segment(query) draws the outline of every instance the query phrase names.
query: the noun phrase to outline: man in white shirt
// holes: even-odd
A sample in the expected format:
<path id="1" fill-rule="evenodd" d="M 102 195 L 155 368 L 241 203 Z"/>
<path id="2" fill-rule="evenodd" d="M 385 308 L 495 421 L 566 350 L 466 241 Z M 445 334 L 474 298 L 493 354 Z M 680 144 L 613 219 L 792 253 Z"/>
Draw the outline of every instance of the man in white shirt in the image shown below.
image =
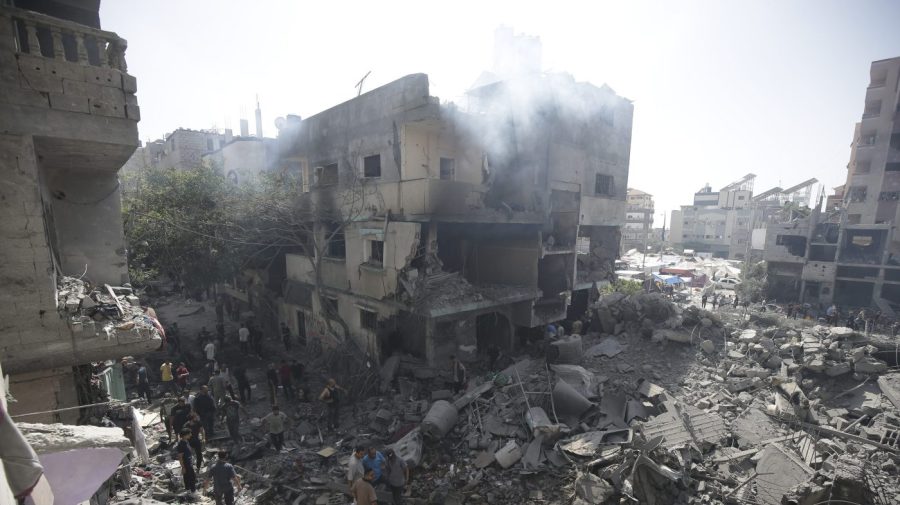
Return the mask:
<path id="1" fill-rule="evenodd" d="M 212 369 L 215 369 L 216 347 L 213 341 L 210 341 L 205 345 L 204 350 L 208 364 Z"/>
<path id="2" fill-rule="evenodd" d="M 354 450 L 349 459 L 348 463 L 347 476 L 348 484 L 351 488 L 356 481 L 364 476 L 365 472 L 362 460 L 365 455 L 365 449 L 361 446 L 357 446 Z"/>
<path id="3" fill-rule="evenodd" d="M 249 342 L 250 332 L 246 325 L 242 323 L 240 328 L 238 332 L 238 336 L 240 345 L 241 352 L 246 355 L 249 351 Z"/>

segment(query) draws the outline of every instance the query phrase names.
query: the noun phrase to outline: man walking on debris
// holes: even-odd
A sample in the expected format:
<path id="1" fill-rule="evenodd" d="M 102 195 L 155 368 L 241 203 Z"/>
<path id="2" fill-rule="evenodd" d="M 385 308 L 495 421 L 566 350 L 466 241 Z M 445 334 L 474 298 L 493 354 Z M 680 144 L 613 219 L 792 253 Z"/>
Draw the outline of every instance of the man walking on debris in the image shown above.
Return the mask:
<path id="1" fill-rule="evenodd" d="M 348 488 L 352 490 L 353 484 L 364 476 L 365 470 L 362 461 L 366 452 L 362 446 L 356 446 L 348 461 L 347 477 L 348 483 Z"/>
<path id="2" fill-rule="evenodd" d="M 290 351 L 292 342 L 291 343 L 292 338 L 290 332 L 290 330 L 284 322 L 280 322 L 280 326 L 282 341 L 284 345 L 286 351 Z"/>
<path id="3" fill-rule="evenodd" d="M 216 350 L 216 346 L 214 342 L 210 340 L 204 347 L 204 351 L 207 362 L 207 366 L 211 369 L 215 368 Z"/>
<path id="4" fill-rule="evenodd" d="M 152 402 L 151 395 L 151 391 L 147 368 L 145 364 L 141 364 L 137 371 L 137 387 L 138 397 L 145 397 L 148 403 Z"/>
<path id="5" fill-rule="evenodd" d="M 225 403 L 227 396 L 226 396 L 228 384 L 227 378 L 221 369 L 216 369 L 213 376 L 208 382 L 208 385 L 212 390 L 214 400 L 217 407 Z"/>
<path id="6" fill-rule="evenodd" d="M 714 311 L 717 307 L 719 300 L 719 299 L 718 295 L 713 295 L 711 303 L 712 303 L 712 307 Z"/>
<path id="7" fill-rule="evenodd" d="M 701 297 L 701 308 L 704 309 L 706 308 L 708 296 L 706 293 L 703 293 Z"/>
<path id="8" fill-rule="evenodd" d="M 168 361 L 164 361 L 160 367 L 161 379 L 163 386 L 163 391 L 175 393 L 176 392 L 172 365 L 171 361 L 166 360 Z"/>
<path id="9" fill-rule="evenodd" d="M 363 478 L 357 480 L 351 487 L 351 494 L 353 497 L 356 505 L 377 505 L 377 495 L 373 486 L 371 483 L 374 478 L 374 472 L 371 470 L 367 470 Z"/>
<path id="10" fill-rule="evenodd" d="M 250 332 L 245 323 L 242 323 L 240 328 L 238 331 L 238 338 L 241 352 L 246 355 L 249 354 L 249 348 Z"/>
<path id="11" fill-rule="evenodd" d="M 326 405 L 327 413 L 327 424 L 328 428 L 336 430 L 339 426 L 339 412 L 342 393 L 346 393 L 345 389 L 336 384 L 335 379 L 330 378 L 327 382 L 325 387 L 318 398 Z"/>
<path id="12" fill-rule="evenodd" d="M 374 447 L 370 446 L 362 461 L 363 466 L 367 472 L 373 472 L 373 477 L 370 481 L 373 486 L 376 486 L 382 482 L 382 478 L 386 465 L 386 460 L 383 454 Z"/>
<path id="13" fill-rule="evenodd" d="M 279 379 L 282 386 L 284 395 L 287 400 L 292 400 L 295 398 L 295 394 L 292 382 L 292 373 L 290 365 L 288 364 L 286 360 L 282 360 L 281 365 L 278 370 Z"/>
<path id="14" fill-rule="evenodd" d="M 209 388 L 204 385 L 194 399 L 193 404 L 194 411 L 198 414 L 206 431 L 206 435 L 209 437 L 214 437 L 214 428 L 216 409 L 216 403 L 209 394 Z"/>
<path id="15" fill-rule="evenodd" d="M 192 434 L 190 429 L 185 428 L 180 431 L 180 440 L 176 446 L 176 450 L 181 468 L 182 476 L 186 490 L 192 493 L 196 492 L 196 474 L 192 465 L 192 450 L 190 446 L 190 441 Z"/>
<path id="16" fill-rule="evenodd" d="M 205 430 L 202 421 L 196 413 L 192 413 L 185 427 L 191 431 L 190 445 L 193 450 L 197 471 L 199 471 L 202 465 L 203 457 L 203 444 L 209 435 Z"/>
<path id="17" fill-rule="evenodd" d="M 219 451 L 216 463 L 210 467 L 204 487 L 208 488 L 211 478 L 213 485 L 213 495 L 216 505 L 234 505 L 235 501 L 235 487 L 239 493 L 241 486 L 241 481 L 233 466 L 227 462 L 228 455 L 226 451 Z"/>
<path id="18" fill-rule="evenodd" d="M 165 393 L 160 402 L 160 412 L 159 410 L 160 419 L 166 429 L 168 442 L 173 441 L 173 433 L 170 414 L 172 408 L 176 406 L 178 402 L 175 397 L 168 393 Z M 173 432 L 176 434 L 179 432 L 177 431 Z"/>
<path id="19" fill-rule="evenodd" d="M 459 361 L 455 355 L 451 355 L 450 359 L 451 363 L 451 370 L 453 382 L 453 389 L 455 394 L 458 394 L 461 390 L 465 390 L 467 379 L 465 366 Z"/>
<path id="20" fill-rule="evenodd" d="M 394 449 L 390 448 L 387 452 L 385 470 L 388 486 L 391 491 L 394 505 L 401 505 L 403 502 L 403 494 L 407 486 L 409 478 L 409 468 L 404 460 L 396 455 Z"/>
<path id="21" fill-rule="evenodd" d="M 286 415 L 282 413 L 277 405 L 273 405 L 271 413 L 262 418 L 262 426 L 266 431 L 270 441 L 278 453 L 282 450 L 284 443 L 284 433 L 288 419 Z"/>
<path id="22" fill-rule="evenodd" d="M 233 369 L 233 374 L 237 383 L 240 401 L 245 404 L 251 402 L 251 388 L 246 369 L 243 365 L 239 365 Z"/>
<path id="23" fill-rule="evenodd" d="M 236 400 L 233 396 L 228 396 L 223 407 L 226 425 L 230 438 L 236 443 L 240 442 L 240 414 L 242 411 L 245 415 L 249 415 L 248 413 L 241 403 Z"/>
<path id="24" fill-rule="evenodd" d="M 278 388 L 279 383 L 278 380 L 278 371 L 276 368 L 274 363 L 270 363 L 267 370 L 266 375 L 267 379 L 267 383 L 269 390 L 269 395 L 270 403 L 274 405 L 277 400 L 276 395 Z"/>
<path id="25" fill-rule="evenodd" d="M 177 384 L 180 390 L 184 391 L 187 386 L 187 382 L 189 377 L 189 371 L 184 362 L 181 362 L 176 370 L 175 376 Z"/>
<path id="26" fill-rule="evenodd" d="M 169 418 L 173 429 L 173 433 L 177 435 L 181 433 L 191 414 L 191 407 L 186 403 L 186 399 L 180 396 L 177 400 L 177 404 L 171 408 Z"/>

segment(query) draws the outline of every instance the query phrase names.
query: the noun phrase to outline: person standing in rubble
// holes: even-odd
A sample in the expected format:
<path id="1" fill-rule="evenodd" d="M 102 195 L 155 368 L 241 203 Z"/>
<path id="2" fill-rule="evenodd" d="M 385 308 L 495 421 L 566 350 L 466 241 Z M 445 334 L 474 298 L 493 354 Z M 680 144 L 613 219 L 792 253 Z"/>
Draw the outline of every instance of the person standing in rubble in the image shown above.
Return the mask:
<path id="1" fill-rule="evenodd" d="M 701 308 L 704 309 L 705 309 L 707 304 L 708 296 L 706 293 L 703 293 L 701 297 Z"/>
<path id="2" fill-rule="evenodd" d="M 215 370 L 212 378 L 208 381 L 208 385 L 212 390 L 214 400 L 217 407 L 222 405 L 226 402 L 227 396 L 228 382 L 227 378 L 220 368 Z"/>
<path id="3" fill-rule="evenodd" d="M 242 411 L 246 415 L 250 415 L 249 414 L 240 402 L 237 401 L 233 395 L 227 398 L 223 407 L 226 425 L 230 438 L 236 443 L 240 443 L 240 415 Z"/>
<path id="4" fill-rule="evenodd" d="M 179 432 L 180 440 L 176 447 L 176 451 L 181 468 L 182 476 L 186 490 L 192 493 L 196 493 L 196 474 L 192 464 L 193 456 L 190 441 L 192 434 L 191 429 L 185 428 Z"/>
<path id="5" fill-rule="evenodd" d="M 374 487 L 382 482 L 382 478 L 386 465 L 386 459 L 384 455 L 373 446 L 368 446 L 367 453 L 362 459 L 362 463 L 367 473 L 371 471 L 374 473 L 371 483 Z"/>
<path id="6" fill-rule="evenodd" d="M 179 435 L 190 417 L 191 411 L 191 407 L 187 404 L 186 399 L 182 396 L 177 399 L 176 405 L 171 408 L 168 416 L 174 434 Z"/>
<path id="7" fill-rule="evenodd" d="M 719 302 L 719 296 L 714 294 L 711 301 L 713 311 L 714 309 L 715 311 Z"/>
<path id="8" fill-rule="evenodd" d="M 249 403 L 251 400 L 251 386 L 247 374 L 247 369 L 242 365 L 240 364 L 233 369 L 233 374 L 237 383 L 240 400 L 243 403 Z"/>
<path id="9" fill-rule="evenodd" d="M 207 362 L 207 366 L 210 371 L 215 369 L 216 363 L 216 344 L 211 340 L 206 343 L 204 347 L 204 351 Z"/>
<path id="10" fill-rule="evenodd" d="M 323 402 L 326 406 L 327 412 L 327 427 L 336 431 L 340 426 L 339 413 L 342 394 L 348 392 L 336 383 L 335 379 L 329 378 L 325 387 L 319 396 L 319 400 Z"/>
<path id="11" fill-rule="evenodd" d="M 195 397 L 193 403 L 193 409 L 199 416 L 204 426 L 207 437 L 214 437 L 214 427 L 216 410 L 216 403 L 210 395 L 208 386 L 203 386 L 200 392 Z"/>
<path id="12" fill-rule="evenodd" d="M 456 355 L 451 355 L 450 359 L 451 365 L 452 386 L 455 394 L 459 394 L 460 391 L 466 389 L 467 377 L 467 372 L 465 366 L 457 359 Z"/>
<path id="13" fill-rule="evenodd" d="M 141 364 L 137 371 L 137 387 L 138 397 L 145 397 L 149 405 L 152 400 L 151 395 L 151 388 L 150 386 L 147 368 L 145 364 Z"/>
<path id="14" fill-rule="evenodd" d="M 204 488 L 208 488 L 211 480 L 213 485 L 213 490 L 212 494 L 215 501 L 216 505 L 234 505 L 235 501 L 235 490 L 240 491 L 241 487 L 241 481 L 234 468 L 228 461 L 228 453 L 225 451 L 218 451 L 216 463 L 209 468 L 207 477 L 204 483 Z"/>
<path id="15" fill-rule="evenodd" d="M 307 388 L 303 386 L 303 381 L 305 370 L 304 365 L 296 359 L 293 359 L 290 366 L 292 380 L 295 385 L 295 391 L 300 393 L 300 401 L 308 401 L 308 393 Z"/>
<path id="16" fill-rule="evenodd" d="M 283 322 L 280 322 L 280 328 L 282 341 L 286 351 L 290 352 L 292 345 L 292 338 L 289 327 Z"/>
<path id="17" fill-rule="evenodd" d="M 273 405 L 271 413 L 262 418 L 261 425 L 266 431 L 269 439 L 276 451 L 279 452 L 282 450 L 284 443 L 284 433 L 288 422 L 288 418 L 280 409 L 277 405 Z"/>
<path id="18" fill-rule="evenodd" d="M 737 295 L 735 295 L 733 299 L 733 308 L 736 309 L 738 308 L 739 303 L 739 299 Z"/>
<path id="19" fill-rule="evenodd" d="M 364 477 L 365 471 L 362 461 L 365 455 L 365 449 L 361 446 L 356 446 L 349 459 L 347 473 L 348 487 L 352 492 L 353 484 L 358 480 Z"/>
<path id="20" fill-rule="evenodd" d="M 254 327 L 251 333 L 251 338 L 255 354 L 260 358 L 263 358 L 263 333 L 261 329 L 257 327 Z"/>
<path id="21" fill-rule="evenodd" d="M 392 495 L 393 505 L 401 505 L 403 502 L 403 494 L 408 485 L 409 479 L 409 468 L 403 458 L 397 456 L 393 448 L 387 450 L 385 466 L 385 471 L 387 483 Z"/>
<path id="22" fill-rule="evenodd" d="M 181 392 L 183 392 L 187 387 L 187 383 L 189 376 L 189 371 L 184 362 L 181 362 L 176 370 L 175 374 L 176 382 Z"/>
<path id="23" fill-rule="evenodd" d="M 356 505 L 377 505 L 377 495 L 373 486 L 372 483 L 374 479 L 374 471 L 368 469 L 362 478 L 357 480 L 351 487 L 351 494 L 353 497 Z"/>
<path id="24" fill-rule="evenodd" d="M 177 405 L 177 399 L 169 393 L 165 393 L 161 400 L 159 413 L 161 421 L 165 427 L 167 434 L 167 438 L 170 442 L 173 440 L 173 432 L 170 415 L 171 409 Z M 174 433 L 179 433 L 176 430 Z"/>
<path id="25" fill-rule="evenodd" d="M 207 440 L 208 434 L 205 430 L 202 422 L 197 414 L 193 413 L 186 425 L 186 429 L 190 430 L 191 436 L 189 442 L 194 454 L 196 468 L 198 472 L 202 466 L 203 456 L 203 443 Z"/>
<path id="26" fill-rule="evenodd" d="M 269 363 L 268 368 L 266 373 L 267 381 L 269 392 L 270 404 L 275 405 L 277 401 L 277 397 L 276 396 L 279 384 L 278 375 L 278 371 L 276 368 L 274 363 Z"/>
<path id="27" fill-rule="evenodd" d="M 283 393 L 286 400 L 290 401 L 295 398 L 295 392 L 293 387 L 291 367 L 286 360 L 282 360 L 280 367 L 278 369 L 278 377 L 283 389 Z"/>
<path id="28" fill-rule="evenodd" d="M 164 392 L 169 392 L 174 393 L 176 392 L 172 365 L 171 361 L 165 360 L 160 367 L 161 380 L 162 382 Z"/>
<path id="29" fill-rule="evenodd" d="M 249 354 L 249 349 L 250 331 L 247 327 L 246 323 L 242 323 L 240 328 L 238 331 L 238 337 L 240 349 L 243 354 Z"/>

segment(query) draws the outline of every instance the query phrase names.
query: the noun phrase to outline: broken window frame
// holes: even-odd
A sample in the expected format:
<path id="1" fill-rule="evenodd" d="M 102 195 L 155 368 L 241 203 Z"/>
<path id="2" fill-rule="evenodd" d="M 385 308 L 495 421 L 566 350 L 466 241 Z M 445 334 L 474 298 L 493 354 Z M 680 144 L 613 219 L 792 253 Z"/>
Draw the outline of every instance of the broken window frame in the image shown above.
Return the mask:
<path id="1" fill-rule="evenodd" d="M 346 242 L 345 231 L 340 224 L 333 224 L 330 226 L 326 226 L 324 238 L 326 242 L 325 253 L 326 258 L 338 260 L 346 260 Z"/>
<path id="2" fill-rule="evenodd" d="M 370 239 L 366 239 L 365 250 L 366 254 L 365 261 L 366 265 L 379 268 L 384 268 L 385 242 L 382 240 Z"/>
<path id="3" fill-rule="evenodd" d="M 439 162 L 439 178 L 442 180 L 455 180 L 455 158 L 445 157 L 440 157 Z"/>
<path id="4" fill-rule="evenodd" d="M 367 331 L 377 332 L 378 328 L 378 313 L 379 312 L 363 308 L 358 308 L 360 328 Z"/>
<path id="5" fill-rule="evenodd" d="M 331 315 L 339 315 L 339 298 L 335 296 L 323 295 L 321 298 L 323 306 L 322 309 L 326 316 Z"/>
<path id="6" fill-rule="evenodd" d="M 336 186 L 339 182 L 339 176 L 338 163 L 331 163 L 329 164 L 320 166 L 316 168 L 316 186 L 321 187 Z"/>
<path id="7" fill-rule="evenodd" d="M 603 196 L 610 197 L 614 196 L 614 177 L 611 175 L 599 173 L 595 175 L 595 196 Z"/>
<path id="8" fill-rule="evenodd" d="M 367 179 L 374 179 L 381 178 L 382 172 L 381 153 L 363 157 L 362 176 Z"/>

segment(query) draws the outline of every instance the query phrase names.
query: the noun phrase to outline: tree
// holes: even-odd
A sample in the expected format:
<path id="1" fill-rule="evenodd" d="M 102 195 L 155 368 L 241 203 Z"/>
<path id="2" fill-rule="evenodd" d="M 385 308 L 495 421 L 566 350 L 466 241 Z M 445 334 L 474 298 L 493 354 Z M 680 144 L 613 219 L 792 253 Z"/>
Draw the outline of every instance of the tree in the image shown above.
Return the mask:
<path id="1" fill-rule="evenodd" d="M 763 260 L 749 266 L 746 270 L 741 283 L 735 289 L 737 295 L 740 299 L 747 300 L 754 303 L 762 301 L 765 295 L 767 288 L 767 281 L 766 264 Z"/>
<path id="2" fill-rule="evenodd" d="M 126 239 L 128 246 L 129 272 L 133 283 L 139 285 L 163 275 L 184 283 L 189 289 L 207 289 L 213 284 L 230 277 L 240 263 L 241 250 L 225 246 L 223 240 L 236 194 L 233 187 L 213 168 L 195 168 L 188 170 L 148 170 L 126 175 L 129 190 L 123 193 L 122 206 Z"/>

